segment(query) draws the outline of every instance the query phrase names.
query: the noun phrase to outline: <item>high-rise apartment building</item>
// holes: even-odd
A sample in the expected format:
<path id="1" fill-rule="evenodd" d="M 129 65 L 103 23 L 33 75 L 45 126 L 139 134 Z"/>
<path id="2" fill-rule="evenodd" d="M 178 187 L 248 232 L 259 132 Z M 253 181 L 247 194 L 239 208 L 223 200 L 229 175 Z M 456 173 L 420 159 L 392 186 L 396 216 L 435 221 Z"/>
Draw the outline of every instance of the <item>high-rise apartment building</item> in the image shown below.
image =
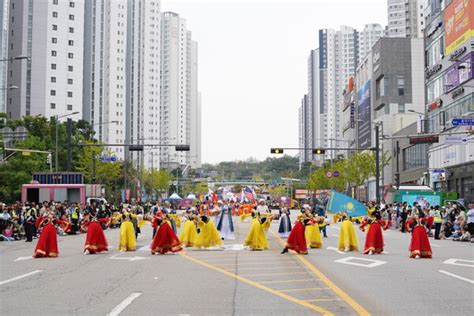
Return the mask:
<path id="1" fill-rule="evenodd" d="M 358 54 L 359 52 L 358 60 L 359 62 L 364 59 L 364 58 L 370 51 L 379 38 L 384 37 L 385 29 L 379 24 L 373 23 L 364 25 L 364 29 L 359 32 L 359 47 Z"/>
<path id="2" fill-rule="evenodd" d="M 8 86 L 15 86 L 19 89 L 8 90 L 7 97 L 7 113 L 9 117 L 16 118 L 27 115 L 59 116 L 79 112 L 70 118 L 77 119 L 82 118 L 82 103 L 83 85 L 82 81 L 83 59 L 84 0 L 61 1 L 57 0 L 44 1 L 10 0 L 8 52 L 9 59 L 21 56 L 27 56 L 31 59 L 10 62 L 7 75 Z"/>
<path id="3" fill-rule="evenodd" d="M 413 37 L 411 38 L 423 37 L 423 31 L 425 27 L 425 9 L 428 4 L 428 0 L 387 0 L 388 18 L 388 36 L 391 37 Z"/>
<path id="4" fill-rule="evenodd" d="M 192 144 L 192 131 L 191 127 L 198 128 L 201 123 L 191 121 L 200 118 L 199 96 L 197 89 L 197 45 L 192 39 L 191 32 L 186 29 L 186 20 L 172 12 L 164 12 L 162 16 L 161 59 L 161 139 L 162 144 Z M 172 147 L 162 147 L 160 157 L 163 165 L 172 168 L 183 166 L 195 161 L 196 165 L 200 165 L 200 152 L 193 152 L 178 152 Z M 198 114 L 193 118 L 192 113 Z M 194 155 L 199 157 L 190 157 Z"/>
<path id="5" fill-rule="evenodd" d="M 6 108 L 7 77 L 8 57 L 8 51 L 7 49 L 9 28 L 9 0 L 3 0 L 0 6 L 0 60 L 4 60 L 0 62 L 0 112 L 5 112 Z"/>

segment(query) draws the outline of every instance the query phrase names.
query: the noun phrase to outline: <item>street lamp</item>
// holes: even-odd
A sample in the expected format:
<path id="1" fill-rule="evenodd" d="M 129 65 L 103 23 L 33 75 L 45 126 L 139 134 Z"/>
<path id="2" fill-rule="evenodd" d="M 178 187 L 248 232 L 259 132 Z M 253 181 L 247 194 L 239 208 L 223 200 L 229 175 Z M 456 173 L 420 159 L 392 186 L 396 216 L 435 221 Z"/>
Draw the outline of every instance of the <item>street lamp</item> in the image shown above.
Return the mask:
<path id="1" fill-rule="evenodd" d="M 18 56 L 10 58 L 2 59 L 1 58 L 0 62 L 2 62 L 17 60 L 25 60 L 23 59 L 29 60 L 30 58 L 30 57 L 23 55 L 18 55 Z"/>
<path id="2" fill-rule="evenodd" d="M 5 90 L 12 90 L 19 89 L 19 87 L 17 86 L 11 85 L 6 88 L 1 88 L 0 90 L 4 91 Z"/>
<path id="3" fill-rule="evenodd" d="M 58 130 L 58 125 L 59 119 L 70 116 L 75 115 L 80 113 L 77 111 L 75 112 L 74 112 L 60 116 L 56 115 L 55 118 L 56 123 L 55 132 L 55 167 L 57 173 L 58 171 Z"/>

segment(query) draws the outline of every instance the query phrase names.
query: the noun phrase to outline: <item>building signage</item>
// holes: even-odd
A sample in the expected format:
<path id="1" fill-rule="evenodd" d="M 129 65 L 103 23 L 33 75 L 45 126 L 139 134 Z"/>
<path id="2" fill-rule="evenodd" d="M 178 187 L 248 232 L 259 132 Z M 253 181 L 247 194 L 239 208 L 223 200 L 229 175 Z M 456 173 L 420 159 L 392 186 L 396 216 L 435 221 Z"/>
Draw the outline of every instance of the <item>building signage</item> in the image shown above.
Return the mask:
<path id="1" fill-rule="evenodd" d="M 454 61 L 455 61 L 467 51 L 467 48 L 464 46 L 455 51 L 450 55 L 449 60 Z"/>
<path id="2" fill-rule="evenodd" d="M 429 37 L 433 36 L 437 31 L 439 29 L 440 29 L 443 24 L 444 23 L 440 21 L 440 22 L 432 24 L 432 25 L 428 31 L 427 32 L 426 36 Z"/>
<path id="3" fill-rule="evenodd" d="M 370 87 L 371 81 L 369 80 L 365 82 L 360 90 L 358 90 L 358 120 L 362 121 L 358 125 L 358 147 L 364 149 L 371 147 L 371 96 Z"/>
<path id="4" fill-rule="evenodd" d="M 410 144 L 414 145 L 417 144 L 427 144 L 438 143 L 439 141 L 439 137 L 437 136 L 419 136 L 415 137 L 410 137 Z"/>
<path id="5" fill-rule="evenodd" d="M 445 41 L 445 55 L 449 55 L 474 36 L 474 0 L 453 0 L 445 9 L 443 12 L 444 16 L 445 32 L 446 36 Z"/>
<path id="6" fill-rule="evenodd" d="M 350 107 L 350 128 L 354 128 L 355 126 L 355 103 L 353 102 L 351 102 Z"/>
<path id="7" fill-rule="evenodd" d="M 464 94 L 464 89 L 465 88 L 461 87 L 457 89 L 452 92 L 452 98 L 455 99 L 460 96 Z"/>
<path id="8" fill-rule="evenodd" d="M 473 78 L 474 78 L 474 67 L 471 65 L 474 61 L 474 53 L 470 53 L 470 54 L 464 57 L 458 61 L 450 67 L 448 69 L 445 74 L 446 92 L 452 91 L 458 87 L 465 82 Z"/>
<path id="9" fill-rule="evenodd" d="M 442 69 L 442 65 L 441 64 L 437 64 L 430 67 L 425 70 L 425 76 L 427 80 L 437 73 Z"/>

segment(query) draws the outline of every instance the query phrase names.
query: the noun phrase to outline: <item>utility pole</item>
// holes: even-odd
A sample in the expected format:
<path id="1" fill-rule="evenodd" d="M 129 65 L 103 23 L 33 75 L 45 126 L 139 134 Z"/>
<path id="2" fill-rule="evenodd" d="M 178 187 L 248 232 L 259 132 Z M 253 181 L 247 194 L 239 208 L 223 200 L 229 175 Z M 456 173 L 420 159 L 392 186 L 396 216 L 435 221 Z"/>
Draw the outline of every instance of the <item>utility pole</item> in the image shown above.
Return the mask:
<path id="1" fill-rule="evenodd" d="M 376 158 L 375 156 L 376 162 L 376 168 L 375 172 L 376 182 L 376 202 L 380 204 L 380 154 L 379 141 L 380 143 L 379 136 L 379 125 L 375 125 L 375 152 Z"/>
<path id="2" fill-rule="evenodd" d="M 72 120 L 73 119 L 69 118 L 67 120 L 67 171 L 70 172 L 72 171 L 72 145 L 71 141 L 72 135 Z"/>
<path id="3" fill-rule="evenodd" d="M 399 162 L 399 156 L 400 152 L 399 141 L 396 141 L 396 172 L 395 177 L 397 190 L 399 189 L 400 185 L 400 179 Z"/>

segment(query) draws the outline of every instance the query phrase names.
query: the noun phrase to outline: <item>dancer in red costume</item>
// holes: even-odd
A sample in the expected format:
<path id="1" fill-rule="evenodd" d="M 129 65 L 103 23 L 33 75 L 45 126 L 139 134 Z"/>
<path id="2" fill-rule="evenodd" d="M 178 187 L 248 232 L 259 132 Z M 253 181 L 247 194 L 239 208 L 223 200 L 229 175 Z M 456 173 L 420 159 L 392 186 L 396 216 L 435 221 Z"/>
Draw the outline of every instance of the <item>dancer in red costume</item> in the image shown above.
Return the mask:
<path id="1" fill-rule="evenodd" d="M 296 221 L 292 230 L 291 231 L 287 240 L 287 243 L 281 254 L 287 253 L 289 249 L 296 251 L 299 254 L 308 254 L 307 248 L 307 244 L 305 236 L 305 226 L 310 220 L 301 213 Z"/>
<path id="2" fill-rule="evenodd" d="M 372 255 L 373 254 L 381 254 L 383 251 L 384 244 L 382 230 L 386 230 L 388 227 L 388 222 L 381 219 L 380 212 L 376 211 L 371 215 L 375 217 L 375 221 L 368 218 L 364 220 L 360 227 L 361 231 L 365 231 L 365 226 L 370 225 L 366 236 L 366 240 L 363 253 L 364 254 Z"/>
<path id="3" fill-rule="evenodd" d="M 53 216 L 50 214 L 45 216 L 42 221 L 39 225 L 39 227 L 43 227 L 40 237 L 36 246 L 35 251 L 33 255 L 34 258 L 49 257 L 57 257 L 59 253 L 58 249 L 56 228 L 54 222 Z"/>
<path id="4" fill-rule="evenodd" d="M 181 243 L 179 239 L 176 235 L 171 227 L 165 220 L 160 217 L 156 217 L 155 222 L 157 226 L 157 231 L 150 247 L 151 249 L 151 253 L 154 254 L 158 253 L 163 254 L 167 252 L 171 252 L 175 253 L 181 251 L 182 249 Z"/>
<path id="5" fill-rule="evenodd" d="M 91 221 L 89 223 L 87 233 L 84 250 L 84 254 L 93 254 L 108 251 L 108 244 L 104 233 L 101 225 L 95 217 L 91 217 Z"/>
<path id="6" fill-rule="evenodd" d="M 432 252 L 429 240 L 426 231 L 426 227 L 423 225 L 427 222 L 424 218 L 420 218 L 417 214 L 414 218 L 406 222 L 406 228 L 408 232 L 413 225 L 411 242 L 409 247 L 410 253 L 410 258 L 416 258 L 414 259 L 425 258 L 432 258 Z"/>

